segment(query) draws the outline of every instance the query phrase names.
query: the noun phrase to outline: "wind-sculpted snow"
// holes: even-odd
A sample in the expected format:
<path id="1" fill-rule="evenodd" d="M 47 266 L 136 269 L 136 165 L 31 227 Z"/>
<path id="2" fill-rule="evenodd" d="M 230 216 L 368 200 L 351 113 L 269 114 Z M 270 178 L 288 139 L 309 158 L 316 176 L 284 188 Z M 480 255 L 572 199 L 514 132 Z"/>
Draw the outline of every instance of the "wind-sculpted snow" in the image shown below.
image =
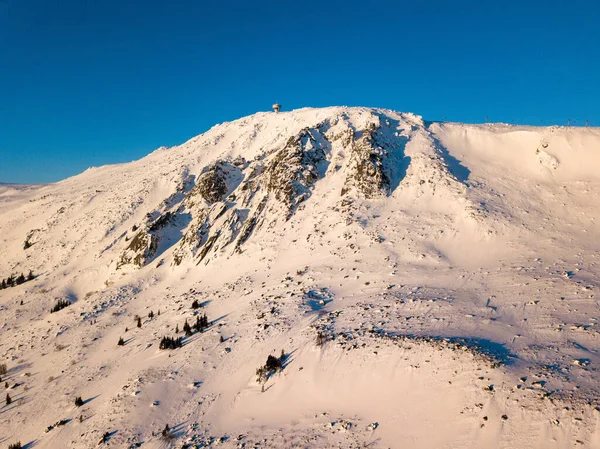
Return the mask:
<path id="1" fill-rule="evenodd" d="M 24 447 L 85 449 L 99 445 L 124 448 L 277 447 L 543 448 L 600 447 L 600 419 L 598 413 L 600 350 L 598 261 L 600 257 L 600 131 L 595 128 L 537 128 L 497 124 L 475 125 L 427 122 L 417 115 L 381 109 L 335 107 L 257 114 L 217 126 L 179 146 L 159 149 L 137 162 L 94 168 L 57 184 L 38 186 L 0 186 L 0 279 L 28 279 L 0 290 L 0 377 L 10 400 L 0 411 L 0 446 L 21 442 Z"/>

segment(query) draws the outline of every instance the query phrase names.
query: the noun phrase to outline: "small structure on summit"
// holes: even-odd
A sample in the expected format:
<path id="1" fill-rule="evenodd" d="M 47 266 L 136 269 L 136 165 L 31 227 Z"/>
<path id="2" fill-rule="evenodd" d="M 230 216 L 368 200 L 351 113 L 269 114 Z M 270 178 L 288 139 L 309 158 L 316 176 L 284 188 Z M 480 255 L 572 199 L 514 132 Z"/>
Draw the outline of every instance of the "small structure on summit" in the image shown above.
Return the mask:
<path id="1" fill-rule="evenodd" d="M 276 103 L 272 105 L 272 107 L 274 111 L 274 112 L 278 113 L 280 111 L 281 107 L 281 105 L 277 103 Z"/>

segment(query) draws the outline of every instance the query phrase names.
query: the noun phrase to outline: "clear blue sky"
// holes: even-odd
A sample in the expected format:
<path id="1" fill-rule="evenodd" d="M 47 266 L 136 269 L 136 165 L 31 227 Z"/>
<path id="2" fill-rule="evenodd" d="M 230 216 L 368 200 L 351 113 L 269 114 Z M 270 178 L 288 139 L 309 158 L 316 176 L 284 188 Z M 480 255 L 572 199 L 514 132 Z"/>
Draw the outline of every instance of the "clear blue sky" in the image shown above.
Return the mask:
<path id="1" fill-rule="evenodd" d="M 246 1 L 86 0 L 0 0 L 0 182 L 38 183 L 56 181 L 93 166 L 136 159 L 162 145 L 175 146 L 215 125 L 269 108 L 276 99 L 286 110 L 306 106 L 351 105 L 377 106 L 418 113 L 428 119 L 470 122 L 497 121 L 530 124 L 566 124 L 567 118 L 600 126 L 600 4 L 599 0 L 393 1 L 389 2 L 308 0 Z"/>

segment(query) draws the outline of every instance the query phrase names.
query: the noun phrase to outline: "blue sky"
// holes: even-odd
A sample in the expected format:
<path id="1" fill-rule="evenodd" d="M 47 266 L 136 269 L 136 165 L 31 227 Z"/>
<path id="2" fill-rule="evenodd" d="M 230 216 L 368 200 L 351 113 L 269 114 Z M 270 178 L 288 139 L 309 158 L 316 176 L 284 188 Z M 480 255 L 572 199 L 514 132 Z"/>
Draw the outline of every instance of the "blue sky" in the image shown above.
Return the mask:
<path id="1" fill-rule="evenodd" d="M 432 120 L 483 122 L 486 116 L 492 121 L 538 125 L 565 124 L 569 117 L 577 124 L 600 125 L 600 3 L 596 0 L 416 1 L 374 2 L 311 0 L 291 1 L 37 0 L 0 0 L 0 182 L 36 183 L 56 181 L 81 172 L 88 167 L 136 159 L 159 147 L 177 145 L 215 125 L 266 109 L 276 100 L 287 110 L 306 106 L 351 105 L 376 106 L 414 112 Z"/>

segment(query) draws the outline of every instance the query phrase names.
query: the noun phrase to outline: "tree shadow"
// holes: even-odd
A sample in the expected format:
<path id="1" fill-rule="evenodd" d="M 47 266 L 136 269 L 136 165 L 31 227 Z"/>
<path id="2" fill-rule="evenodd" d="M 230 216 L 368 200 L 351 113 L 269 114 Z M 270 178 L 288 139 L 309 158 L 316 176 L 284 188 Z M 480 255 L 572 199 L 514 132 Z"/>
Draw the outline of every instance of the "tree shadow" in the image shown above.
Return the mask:
<path id="1" fill-rule="evenodd" d="M 4 405 L 0 411 L 0 415 L 4 414 L 13 410 L 23 403 L 25 402 L 25 397 L 26 396 L 22 395 L 18 397 L 11 397 L 11 404 L 5 405 Z"/>
<path id="2" fill-rule="evenodd" d="M 100 396 L 102 395 L 100 394 L 97 395 L 92 397 L 91 397 L 83 401 L 83 405 L 86 405 L 94 400 Z"/>
<path id="3" fill-rule="evenodd" d="M 229 315 L 227 314 L 225 314 L 213 320 L 209 321 L 208 325 L 209 326 L 205 329 L 208 330 L 212 328 L 218 323 L 223 320 Z"/>
<path id="4" fill-rule="evenodd" d="M 2 382 L 5 382 L 12 379 L 16 377 L 17 374 L 21 371 L 32 366 L 32 363 L 22 363 L 20 364 L 15 366 L 9 369 L 7 373 L 3 376 L 2 377 Z"/>
<path id="5" fill-rule="evenodd" d="M 171 432 L 174 436 L 176 439 L 185 435 L 185 425 L 188 421 L 184 421 L 180 423 L 171 428 Z"/>
<path id="6" fill-rule="evenodd" d="M 102 438 L 98 444 L 102 443 L 106 443 L 109 442 L 112 437 L 118 433 L 118 430 L 114 430 L 114 431 L 105 433 Z"/>

